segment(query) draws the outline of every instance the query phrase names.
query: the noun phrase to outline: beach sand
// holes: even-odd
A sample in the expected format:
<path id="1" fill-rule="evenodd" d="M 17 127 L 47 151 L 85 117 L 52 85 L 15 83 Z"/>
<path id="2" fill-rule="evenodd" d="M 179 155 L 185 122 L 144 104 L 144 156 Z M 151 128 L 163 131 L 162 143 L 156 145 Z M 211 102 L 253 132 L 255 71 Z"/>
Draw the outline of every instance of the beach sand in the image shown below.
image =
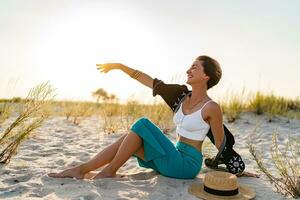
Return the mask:
<path id="1" fill-rule="evenodd" d="M 190 180 L 175 179 L 162 176 L 149 169 L 141 168 L 137 165 L 137 160 L 133 157 L 119 169 L 118 173 L 128 175 L 124 178 L 120 178 L 95 180 L 79 180 L 68 178 L 61 179 L 48 177 L 46 173 L 53 172 L 57 172 L 88 160 L 102 149 L 113 142 L 123 134 L 122 132 L 111 134 L 103 133 L 99 117 L 94 116 L 85 119 L 77 126 L 68 121 L 63 117 L 56 117 L 47 119 L 35 135 L 21 144 L 19 150 L 18 154 L 14 156 L 9 164 L 5 166 L 0 166 L 0 199 L 77 199 L 81 200 L 96 199 L 118 200 L 123 199 L 151 199 L 160 200 L 173 199 L 196 200 L 197 198 L 187 192 L 189 185 L 196 182 L 202 182 L 203 174 L 210 170 L 205 167 L 201 170 L 196 179 Z M 262 133 L 260 138 L 256 141 L 259 146 L 265 146 L 266 150 L 266 156 L 270 156 L 269 147 L 273 131 L 277 130 L 279 134 L 279 144 L 283 144 L 286 140 L 288 134 L 300 134 L 300 125 L 299 120 L 289 120 L 283 117 L 276 117 L 270 124 L 265 116 L 260 116 L 250 113 L 243 113 L 240 118 L 235 122 L 230 124 L 226 123 L 229 129 L 234 133 L 236 142 L 235 147 L 236 151 L 240 153 L 246 164 L 246 171 L 253 172 L 258 172 L 256 168 L 256 164 L 249 152 L 247 144 L 248 139 L 257 125 L 260 124 L 258 132 Z M 249 185 L 255 189 L 256 193 L 256 199 L 270 199 L 274 200 L 287 198 L 275 191 L 274 186 L 273 188 L 264 175 L 259 178 L 241 177 L 237 178 L 240 183 Z M 170 139 L 175 142 L 174 132 L 170 132 Z"/>

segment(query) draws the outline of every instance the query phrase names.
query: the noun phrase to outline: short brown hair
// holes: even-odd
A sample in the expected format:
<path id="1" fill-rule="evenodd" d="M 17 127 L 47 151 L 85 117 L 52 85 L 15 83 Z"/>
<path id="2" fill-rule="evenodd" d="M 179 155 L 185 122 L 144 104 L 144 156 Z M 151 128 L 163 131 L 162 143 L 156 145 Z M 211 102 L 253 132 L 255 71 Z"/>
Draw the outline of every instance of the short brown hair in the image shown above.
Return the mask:
<path id="1" fill-rule="evenodd" d="M 204 69 L 205 74 L 210 77 L 207 83 L 207 89 L 209 89 L 216 85 L 219 81 L 220 80 L 222 75 L 222 71 L 219 63 L 214 59 L 208 56 L 202 55 L 203 56 L 198 56 L 196 60 L 202 61 L 202 65 Z"/>

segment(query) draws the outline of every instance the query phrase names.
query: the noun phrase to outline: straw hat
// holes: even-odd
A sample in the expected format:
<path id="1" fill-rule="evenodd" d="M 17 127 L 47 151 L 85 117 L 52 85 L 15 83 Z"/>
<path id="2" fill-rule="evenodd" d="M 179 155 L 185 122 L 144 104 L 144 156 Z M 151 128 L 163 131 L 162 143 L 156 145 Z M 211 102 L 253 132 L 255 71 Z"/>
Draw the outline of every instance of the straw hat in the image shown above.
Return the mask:
<path id="1" fill-rule="evenodd" d="M 255 191 L 247 186 L 239 184 L 237 181 L 237 177 L 233 174 L 227 172 L 217 171 L 213 171 L 205 174 L 204 180 L 204 184 L 193 184 L 189 187 L 188 191 L 192 194 L 200 198 L 208 200 L 225 200 L 223 199 L 246 200 L 251 199 L 255 197 Z"/>

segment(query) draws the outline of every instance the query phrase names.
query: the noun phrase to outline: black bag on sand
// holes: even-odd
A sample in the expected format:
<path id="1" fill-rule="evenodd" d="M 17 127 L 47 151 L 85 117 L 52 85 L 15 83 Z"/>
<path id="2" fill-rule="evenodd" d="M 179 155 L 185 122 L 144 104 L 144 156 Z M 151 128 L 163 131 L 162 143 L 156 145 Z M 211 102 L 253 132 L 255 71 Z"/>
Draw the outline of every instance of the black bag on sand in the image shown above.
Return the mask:
<path id="1" fill-rule="evenodd" d="M 219 164 L 225 164 L 228 171 L 234 174 L 243 172 L 245 168 L 245 165 L 241 157 L 237 152 L 233 150 L 233 146 L 235 142 L 234 138 L 232 134 L 224 124 L 224 128 L 225 136 L 221 148 L 215 158 L 208 158 L 204 161 L 206 166 L 212 168 L 217 169 Z M 166 84 L 162 81 L 156 78 L 155 78 L 153 82 L 153 96 L 160 95 L 171 109 L 174 113 L 179 109 L 181 102 L 188 96 L 186 95 L 191 95 L 192 91 L 188 90 L 187 85 L 171 84 Z M 211 129 L 210 129 L 207 134 L 212 143 L 215 144 Z"/>

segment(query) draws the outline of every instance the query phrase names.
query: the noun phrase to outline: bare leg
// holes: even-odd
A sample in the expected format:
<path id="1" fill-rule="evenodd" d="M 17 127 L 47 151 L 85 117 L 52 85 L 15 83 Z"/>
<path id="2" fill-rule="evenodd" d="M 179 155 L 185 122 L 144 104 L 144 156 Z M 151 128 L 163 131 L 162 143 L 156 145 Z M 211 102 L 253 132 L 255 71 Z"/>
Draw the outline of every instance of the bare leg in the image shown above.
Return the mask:
<path id="1" fill-rule="evenodd" d="M 74 177 L 78 179 L 88 178 L 92 178 L 91 177 L 88 173 L 88 172 L 96 169 L 112 161 L 112 160 L 115 156 L 119 148 L 119 147 L 126 136 L 127 134 L 122 135 L 117 141 L 104 149 L 91 159 L 85 163 L 79 165 L 65 170 L 59 173 L 49 173 L 48 176 L 52 177 L 61 178 L 65 178 L 69 177 L 70 178 Z"/>
<path id="2" fill-rule="evenodd" d="M 116 176 L 116 172 L 133 154 L 137 152 L 140 154 L 143 154 L 143 150 L 140 149 L 144 146 L 143 145 L 142 140 L 138 135 L 133 132 L 130 132 L 124 139 L 119 148 L 115 156 L 111 162 L 99 173 L 94 177 L 92 178 L 94 179 L 110 177 L 114 177 Z M 144 157 L 144 154 L 140 156 Z"/>

